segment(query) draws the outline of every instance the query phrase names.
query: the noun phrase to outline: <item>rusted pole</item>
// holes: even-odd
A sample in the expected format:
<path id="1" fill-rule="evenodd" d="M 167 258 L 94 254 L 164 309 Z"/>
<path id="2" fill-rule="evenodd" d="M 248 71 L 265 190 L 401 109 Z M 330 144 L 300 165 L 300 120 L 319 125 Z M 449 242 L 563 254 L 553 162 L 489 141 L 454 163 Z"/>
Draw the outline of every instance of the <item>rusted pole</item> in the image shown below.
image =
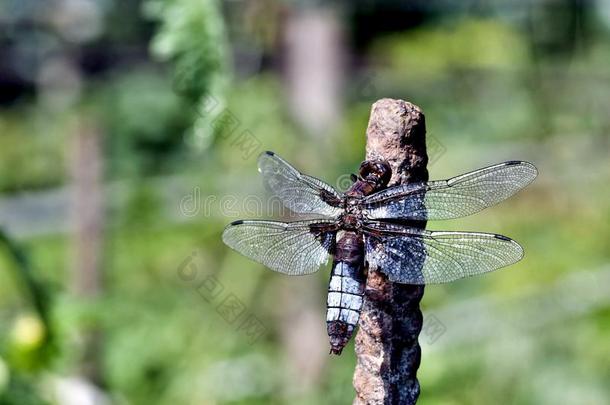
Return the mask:
<path id="1" fill-rule="evenodd" d="M 424 292 L 424 286 L 395 284 L 388 281 L 386 276 L 376 269 L 369 269 L 363 309 L 355 342 L 357 361 L 353 382 L 356 393 L 354 403 L 359 405 L 388 404 L 410 405 L 416 403 L 420 390 L 416 374 L 421 360 L 421 351 L 418 340 L 423 320 L 419 304 Z M 428 180 L 424 116 L 419 107 L 402 100 L 382 99 L 373 104 L 367 131 L 366 160 L 385 159 L 391 166 L 393 175 L 389 185 Z"/>

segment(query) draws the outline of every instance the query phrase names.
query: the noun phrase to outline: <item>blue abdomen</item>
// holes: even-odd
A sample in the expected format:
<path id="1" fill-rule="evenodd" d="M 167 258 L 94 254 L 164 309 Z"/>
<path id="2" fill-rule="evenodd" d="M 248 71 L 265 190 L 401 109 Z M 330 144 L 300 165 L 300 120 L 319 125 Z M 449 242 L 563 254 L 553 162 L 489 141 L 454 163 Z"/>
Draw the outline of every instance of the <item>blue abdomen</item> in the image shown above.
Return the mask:
<path id="1" fill-rule="evenodd" d="M 339 354 L 350 339 L 358 323 L 363 302 L 365 285 L 364 263 L 362 259 L 361 242 L 353 239 L 354 234 L 345 236 L 338 243 L 337 250 L 331 273 L 328 291 L 327 306 L 327 331 L 330 339 L 331 353 Z"/>

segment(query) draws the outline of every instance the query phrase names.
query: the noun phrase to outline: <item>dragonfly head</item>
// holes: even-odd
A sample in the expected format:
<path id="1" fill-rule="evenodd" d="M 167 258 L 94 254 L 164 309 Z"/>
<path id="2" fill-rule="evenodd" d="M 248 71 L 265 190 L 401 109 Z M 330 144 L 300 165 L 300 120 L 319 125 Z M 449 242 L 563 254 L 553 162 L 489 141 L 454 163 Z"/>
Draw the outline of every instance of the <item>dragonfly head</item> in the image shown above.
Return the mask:
<path id="1" fill-rule="evenodd" d="M 389 164 L 383 160 L 378 160 L 374 161 L 369 160 L 362 162 L 359 172 L 361 178 L 366 181 L 370 183 L 374 186 L 375 190 L 378 190 L 384 187 L 388 184 L 392 174 L 392 171 Z"/>

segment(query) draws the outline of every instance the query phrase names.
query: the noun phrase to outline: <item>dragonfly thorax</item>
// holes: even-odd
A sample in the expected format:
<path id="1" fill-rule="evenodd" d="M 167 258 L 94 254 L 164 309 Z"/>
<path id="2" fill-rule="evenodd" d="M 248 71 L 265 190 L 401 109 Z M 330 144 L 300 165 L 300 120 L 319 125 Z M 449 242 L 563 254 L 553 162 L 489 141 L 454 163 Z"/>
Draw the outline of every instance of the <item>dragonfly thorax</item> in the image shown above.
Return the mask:
<path id="1" fill-rule="evenodd" d="M 357 205 L 358 199 L 348 198 L 344 213 L 341 215 L 340 220 L 345 230 L 356 230 L 361 228 L 363 223 L 364 217 L 358 204 Z"/>

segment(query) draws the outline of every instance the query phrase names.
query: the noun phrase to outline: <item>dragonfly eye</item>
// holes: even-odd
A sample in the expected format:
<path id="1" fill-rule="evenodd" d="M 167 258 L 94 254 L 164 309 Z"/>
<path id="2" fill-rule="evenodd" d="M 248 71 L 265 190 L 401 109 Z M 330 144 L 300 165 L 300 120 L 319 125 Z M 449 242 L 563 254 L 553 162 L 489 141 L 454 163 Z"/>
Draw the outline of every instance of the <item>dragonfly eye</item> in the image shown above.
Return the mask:
<path id="1" fill-rule="evenodd" d="M 385 187 L 388 183 L 391 177 L 392 173 L 391 169 L 389 165 L 386 161 L 381 160 L 379 161 L 365 161 L 361 164 L 359 173 L 361 177 L 365 180 L 373 182 L 377 187 Z"/>

